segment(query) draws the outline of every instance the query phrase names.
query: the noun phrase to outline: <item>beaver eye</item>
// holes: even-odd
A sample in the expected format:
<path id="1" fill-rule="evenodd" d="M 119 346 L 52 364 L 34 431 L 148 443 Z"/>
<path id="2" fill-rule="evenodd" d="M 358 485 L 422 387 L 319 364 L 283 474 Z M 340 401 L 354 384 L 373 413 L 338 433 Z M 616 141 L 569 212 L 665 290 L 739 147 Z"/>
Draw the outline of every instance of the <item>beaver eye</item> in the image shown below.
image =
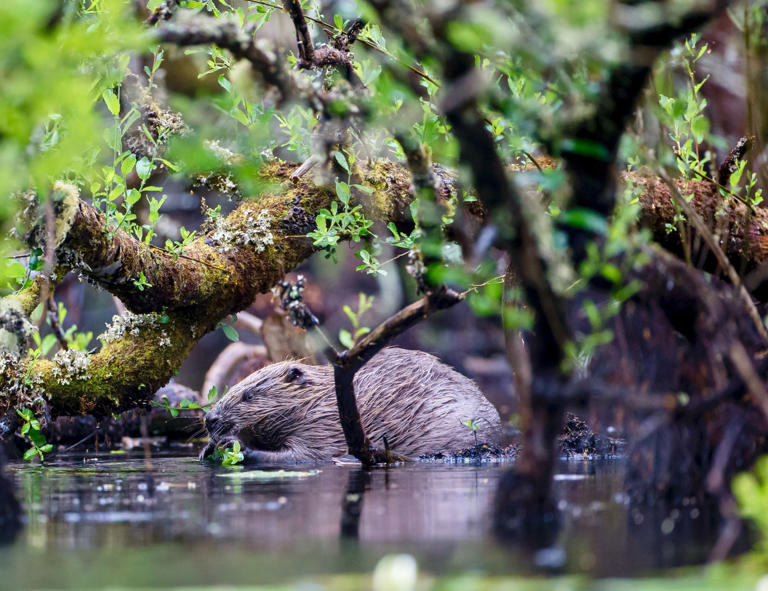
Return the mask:
<path id="1" fill-rule="evenodd" d="M 291 367 L 287 372 L 285 382 L 295 382 L 299 384 L 305 384 L 305 379 L 302 370 L 296 367 Z"/>
<path id="2" fill-rule="evenodd" d="M 254 394 L 252 391 L 248 391 L 243 394 L 242 399 L 243 402 L 252 401 L 254 398 Z"/>

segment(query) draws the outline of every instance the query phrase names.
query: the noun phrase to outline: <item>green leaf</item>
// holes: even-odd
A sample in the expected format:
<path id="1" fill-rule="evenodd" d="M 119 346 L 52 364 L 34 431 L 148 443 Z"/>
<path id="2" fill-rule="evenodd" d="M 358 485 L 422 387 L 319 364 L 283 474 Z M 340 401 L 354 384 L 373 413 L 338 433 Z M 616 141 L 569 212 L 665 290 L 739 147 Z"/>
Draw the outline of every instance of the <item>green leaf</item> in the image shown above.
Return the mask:
<path id="1" fill-rule="evenodd" d="M 54 334 L 48 334 L 42 341 L 40 347 L 42 352 L 42 356 L 46 356 L 52 349 L 58 340 Z"/>
<path id="2" fill-rule="evenodd" d="M 345 156 L 342 152 L 338 151 L 334 151 L 334 157 L 337 163 L 348 173 L 350 173 L 350 168 Z"/>
<path id="3" fill-rule="evenodd" d="M 142 157 L 136 164 L 136 172 L 138 176 L 141 180 L 146 181 L 151 174 L 154 167 L 148 158 Z"/>
<path id="4" fill-rule="evenodd" d="M 349 349 L 353 347 L 354 343 L 351 333 L 348 331 L 343 329 L 339 331 L 339 341 L 345 348 Z"/>
<path id="5" fill-rule="evenodd" d="M 509 330 L 530 329 L 533 325 L 534 318 L 531 311 L 518 305 L 508 305 L 503 307 L 502 314 L 503 326 Z"/>
<path id="6" fill-rule="evenodd" d="M 31 461 L 37 454 L 37 449 L 33 447 L 31 448 L 30 448 L 24 452 L 23 457 L 24 461 Z"/>
<path id="7" fill-rule="evenodd" d="M 336 181 L 336 193 L 339 199 L 344 205 L 348 205 L 350 198 L 350 189 L 348 183 Z"/>
<path id="8" fill-rule="evenodd" d="M 708 118 L 702 115 L 697 115 L 691 122 L 691 130 L 696 139 L 697 143 L 701 143 L 709 131 L 710 127 L 710 123 Z"/>
<path id="9" fill-rule="evenodd" d="M 582 308 L 586 315 L 590 323 L 592 330 L 598 330 L 602 323 L 602 319 L 599 311 L 597 307 L 593 301 L 587 299 L 582 303 Z"/>
<path id="10" fill-rule="evenodd" d="M 611 282 L 615 284 L 621 283 L 622 278 L 622 274 L 620 269 L 614 264 L 610 263 L 605 263 L 601 268 L 601 273 L 604 278 Z"/>
<path id="11" fill-rule="evenodd" d="M 593 232 L 600 235 L 605 235 L 607 228 L 607 223 L 604 217 L 593 210 L 586 208 L 572 208 L 562 213 L 558 219 L 563 224 Z"/>
<path id="12" fill-rule="evenodd" d="M 250 126 L 250 122 L 246 114 L 242 111 L 238 109 L 234 109 L 231 114 L 235 119 L 246 127 Z"/>
<path id="13" fill-rule="evenodd" d="M 121 172 L 124 176 L 128 174 L 132 169 L 136 163 L 136 155 L 131 154 L 121 162 Z"/>
<path id="14" fill-rule="evenodd" d="M 102 97 L 108 109 L 114 116 L 118 116 L 120 111 L 120 103 L 118 98 L 112 90 L 108 89 L 103 92 Z"/>
<path id="15" fill-rule="evenodd" d="M 344 305 L 343 308 L 344 313 L 345 313 L 350 320 L 352 324 L 356 326 L 358 322 L 358 317 L 357 313 L 354 312 L 349 305 Z"/>
<path id="16" fill-rule="evenodd" d="M 127 191 L 125 199 L 127 204 L 131 206 L 135 204 L 139 201 L 141 197 L 141 193 L 137 190 L 132 188 Z"/>
<path id="17" fill-rule="evenodd" d="M 222 324 L 221 327 L 226 337 L 231 341 L 235 342 L 239 341 L 239 335 L 236 329 L 232 326 L 228 324 Z"/>
<path id="18" fill-rule="evenodd" d="M 475 52 L 485 44 L 492 38 L 492 32 L 482 24 L 456 20 L 447 23 L 447 36 L 452 45 L 458 49 L 470 52 Z"/>
<path id="19" fill-rule="evenodd" d="M 570 152 L 600 160 L 607 161 L 611 161 L 611 152 L 602 144 L 592 140 L 581 138 L 564 138 L 561 143 L 561 148 L 563 152 Z"/>
<path id="20" fill-rule="evenodd" d="M 53 449 L 53 445 L 49 443 L 47 443 L 39 448 L 41 452 L 46 453 L 50 453 Z"/>

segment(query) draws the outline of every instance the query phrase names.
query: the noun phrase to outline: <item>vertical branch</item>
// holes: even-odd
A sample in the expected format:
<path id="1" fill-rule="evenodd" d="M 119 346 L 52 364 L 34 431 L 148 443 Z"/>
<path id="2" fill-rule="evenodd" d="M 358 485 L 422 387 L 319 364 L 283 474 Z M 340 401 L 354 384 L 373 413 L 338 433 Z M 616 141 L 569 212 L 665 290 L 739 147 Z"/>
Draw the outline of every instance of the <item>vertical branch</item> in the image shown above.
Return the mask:
<path id="1" fill-rule="evenodd" d="M 375 448 L 366 436 L 356 401 L 353 382 L 356 372 L 395 337 L 437 311 L 449 308 L 463 300 L 465 295 L 447 289 L 440 289 L 429 293 L 421 299 L 404 308 L 380 324 L 351 348 L 333 357 L 334 378 L 339 416 L 349 451 L 365 465 L 369 466 L 379 463 L 389 463 L 403 458 L 393 457 L 387 450 L 381 451 Z"/>
<path id="2" fill-rule="evenodd" d="M 300 66 L 306 68 L 311 67 L 315 64 L 314 56 L 315 52 L 313 44 L 306 20 L 299 0 L 283 0 L 282 3 L 286 11 L 292 19 L 296 33 Z"/>
<path id="3" fill-rule="evenodd" d="M 516 496 L 500 502 L 503 506 L 513 505 L 530 508 L 521 510 L 526 518 L 536 522 L 545 517 L 542 507 L 550 507 L 549 494 L 555 459 L 554 442 L 561 426 L 563 414 L 562 405 L 549 403 L 550 394 L 562 387 L 561 361 L 565 359 L 566 345 L 569 339 L 563 304 L 551 288 L 546 272 L 546 265 L 528 223 L 521 197 L 508 180 L 503 163 L 475 103 L 474 96 L 465 89 L 449 94 L 470 96 L 466 103 L 454 103 L 444 111 L 459 142 L 461 160 L 469 166 L 478 195 L 492 211 L 508 211 L 511 228 L 502 228 L 504 246 L 510 257 L 510 267 L 520 279 L 528 304 L 536 314 L 530 342 L 530 363 L 534 378 L 520 403 L 528 404 L 522 415 L 529 419 L 523 427 L 525 445 L 516 467 L 515 486 L 511 489 Z M 448 62 L 454 65 L 464 63 L 465 67 L 450 72 L 453 86 L 472 84 L 472 59 L 467 54 L 455 54 Z M 532 522 L 524 521 L 513 526 L 527 528 Z M 522 347 L 516 347 L 511 354 L 516 356 L 522 352 Z M 525 480 L 526 486 L 517 486 Z"/>

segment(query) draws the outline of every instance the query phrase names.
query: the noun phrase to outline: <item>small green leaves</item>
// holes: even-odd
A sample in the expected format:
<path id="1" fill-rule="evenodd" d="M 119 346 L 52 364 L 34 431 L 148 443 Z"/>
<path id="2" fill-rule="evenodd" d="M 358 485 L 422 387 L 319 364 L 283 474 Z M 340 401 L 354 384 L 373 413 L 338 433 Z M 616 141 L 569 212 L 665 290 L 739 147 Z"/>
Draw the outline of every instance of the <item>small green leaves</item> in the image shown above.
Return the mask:
<path id="1" fill-rule="evenodd" d="M 172 405 L 168 397 L 164 395 L 160 401 L 152 401 L 151 405 L 165 409 L 173 418 L 178 417 L 180 412 L 186 410 L 202 410 L 206 412 L 213 405 L 212 402 L 208 404 L 202 405 L 198 402 L 194 400 L 184 399 L 181 400 L 178 405 Z"/>
<path id="2" fill-rule="evenodd" d="M 175 260 L 182 256 L 186 247 L 197 237 L 196 231 L 188 231 L 183 225 L 180 229 L 181 240 L 179 241 L 166 240 L 165 246 L 165 250 L 171 254 Z"/>
<path id="3" fill-rule="evenodd" d="M 48 453 L 53 450 L 53 445 L 47 442 L 40 429 L 40 424 L 34 415 L 33 411 L 28 408 L 17 408 L 16 410 L 23 423 L 19 431 L 21 436 L 29 440 L 31 447 L 25 451 L 22 458 L 26 461 L 30 461 L 38 456 L 42 462 L 44 459 L 44 454 Z"/>
<path id="4" fill-rule="evenodd" d="M 350 201 L 351 195 L 349 183 L 336 180 L 336 191 L 339 201 L 332 202 L 330 210 L 321 208 L 316 218 L 316 229 L 306 235 L 313 239 L 313 244 L 322 248 L 328 248 L 331 254 L 335 253 L 334 248 L 344 236 L 358 243 L 362 238 L 370 234 L 369 228 L 373 225 L 373 221 L 366 218 L 362 211 L 362 206 L 358 205 L 350 207 Z M 344 209 L 339 207 L 340 202 Z"/>
<path id="5" fill-rule="evenodd" d="M 231 448 L 225 448 L 222 452 L 222 465 L 227 466 L 234 466 L 244 461 L 244 454 L 241 450 L 241 445 L 239 441 L 234 441 Z"/>
<path id="6" fill-rule="evenodd" d="M 153 287 L 147 280 L 143 272 L 144 271 L 140 271 L 139 279 L 133 281 L 133 285 L 140 291 L 144 291 L 144 289 L 148 287 Z"/>
<path id="7" fill-rule="evenodd" d="M 368 296 L 362 292 L 358 294 L 357 311 L 353 310 L 349 305 L 343 305 L 343 311 L 349 319 L 353 328 L 352 332 L 341 328 L 339 332 L 339 341 L 347 349 L 353 347 L 357 340 L 366 334 L 370 332 L 370 328 L 364 326 L 360 326 L 360 318 L 373 306 L 374 296 Z"/>

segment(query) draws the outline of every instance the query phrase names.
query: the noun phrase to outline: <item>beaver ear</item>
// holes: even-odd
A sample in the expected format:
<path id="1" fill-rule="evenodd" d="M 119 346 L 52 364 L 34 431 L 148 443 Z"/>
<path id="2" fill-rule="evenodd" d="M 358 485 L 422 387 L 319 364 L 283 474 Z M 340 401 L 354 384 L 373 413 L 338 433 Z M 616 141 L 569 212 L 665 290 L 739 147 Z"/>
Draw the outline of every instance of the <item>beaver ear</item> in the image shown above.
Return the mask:
<path id="1" fill-rule="evenodd" d="M 286 376 L 285 381 L 291 383 L 296 383 L 302 385 L 306 382 L 306 378 L 303 372 L 300 368 L 296 367 L 292 367 L 288 369 Z"/>

